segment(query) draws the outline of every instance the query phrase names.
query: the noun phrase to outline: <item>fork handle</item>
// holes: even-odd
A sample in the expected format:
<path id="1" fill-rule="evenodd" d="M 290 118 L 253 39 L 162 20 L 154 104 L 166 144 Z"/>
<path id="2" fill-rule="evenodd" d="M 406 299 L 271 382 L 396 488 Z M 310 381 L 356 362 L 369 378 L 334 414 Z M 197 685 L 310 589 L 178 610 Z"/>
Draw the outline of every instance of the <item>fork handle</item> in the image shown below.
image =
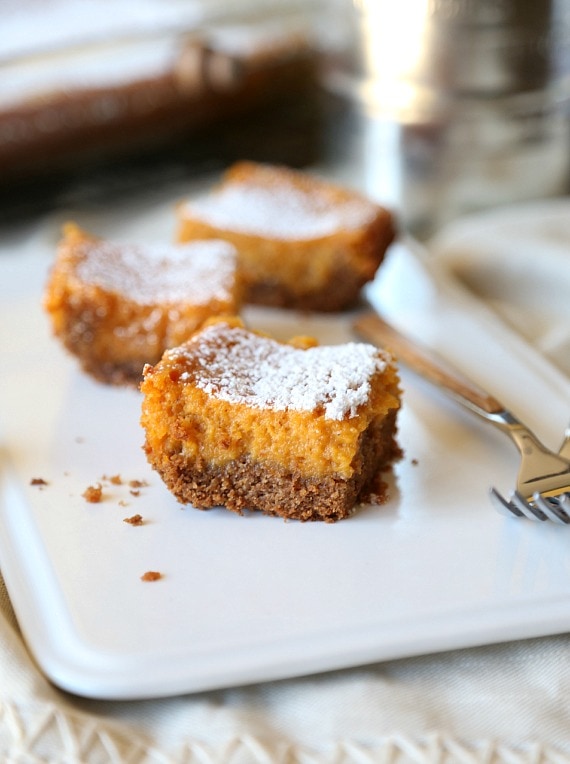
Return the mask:
<path id="1" fill-rule="evenodd" d="M 382 346 L 393 353 L 403 364 L 437 386 L 445 389 L 450 392 L 462 403 L 483 416 L 504 413 L 505 409 L 504 405 L 494 397 L 463 376 L 435 354 L 402 334 L 392 326 L 388 324 L 375 312 L 366 312 L 354 322 L 353 327 L 359 335 L 376 345 Z"/>

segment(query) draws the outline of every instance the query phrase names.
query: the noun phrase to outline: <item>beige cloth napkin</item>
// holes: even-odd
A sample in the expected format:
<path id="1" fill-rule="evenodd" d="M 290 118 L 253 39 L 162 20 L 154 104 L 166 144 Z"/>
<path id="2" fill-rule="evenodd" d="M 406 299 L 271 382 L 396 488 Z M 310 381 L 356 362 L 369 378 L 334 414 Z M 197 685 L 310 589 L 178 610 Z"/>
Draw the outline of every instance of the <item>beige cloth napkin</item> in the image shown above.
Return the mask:
<path id="1" fill-rule="evenodd" d="M 338 764 L 409 763 L 506 764 L 562 764 L 570 761 L 570 636 L 559 636 L 399 660 L 316 676 L 164 699 L 133 702 L 99 702 L 72 697 L 50 686 L 32 663 L 17 628 L 3 585 L 0 591 L 0 761 L 17 764 L 96 764 L 110 762 L 118 764 L 211 764 L 228 761 L 232 764 Z"/>
<path id="2" fill-rule="evenodd" d="M 513 327 L 563 371 L 570 375 L 570 197 L 553 200 L 521 204 L 464 218 L 445 227 L 430 243 L 430 250 L 466 285 L 495 309 L 502 319 Z"/>
<path id="3" fill-rule="evenodd" d="M 109 762 L 140 764 L 273 764 L 349 764 L 397 764 L 562 764 L 570 761 L 570 636 L 562 635 L 397 660 L 326 674 L 163 699 L 127 702 L 95 701 L 74 697 L 53 687 L 34 665 L 19 631 L 5 588 L 0 580 L 0 761 L 12 764 L 96 764 Z M 460 261 L 463 275 L 489 267 L 510 268 L 514 278 L 521 274 L 520 264 L 535 264 L 542 255 L 531 251 L 528 234 L 524 259 L 520 247 L 512 254 L 505 234 L 502 251 L 485 260 L 485 255 L 499 245 L 486 224 L 481 224 L 480 252 L 475 234 L 469 238 L 470 250 L 458 258 L 454 235 L 471 230 L 468 220 L 443 233 L 434 244 L 435 256 L 456 269 Z M 570 252 L 570 224 L 553 229 L 549 223 L 549 242 L 555 239 L 561 267 L 569 264 L 562 255 L 566 241 Z M 547 216 L 556 212 L 561 226 L 570 207 L 565 201 L 542 209 Z M 539 226 L 535 229 L 537 249 L 545 252 Z M 547 328 L 536 339 L 538 344 L 551 335 Z M 488 298 L 481 279 L 478 291 Z"/>

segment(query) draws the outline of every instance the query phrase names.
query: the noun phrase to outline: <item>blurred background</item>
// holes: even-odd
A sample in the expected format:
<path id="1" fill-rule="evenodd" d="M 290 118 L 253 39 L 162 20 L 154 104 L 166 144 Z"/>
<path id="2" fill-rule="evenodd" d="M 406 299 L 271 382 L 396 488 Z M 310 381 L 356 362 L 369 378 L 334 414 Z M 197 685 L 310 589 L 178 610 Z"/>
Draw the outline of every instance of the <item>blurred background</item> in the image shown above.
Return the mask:
<path id="1" fill-rule="evenodd" d="M 449 221 L 469 211 L 568 193 L 570 170 L 570 0 L 163 0 L 0 0 L 0 221 L 10 222 L 60 206 L 108 204 L 115 197 L 142 194 L 218 171 L 239 158 L 275 162 L 310 169 L 357 188 L 393 208 L 406 228 L 424 238 Z"/>

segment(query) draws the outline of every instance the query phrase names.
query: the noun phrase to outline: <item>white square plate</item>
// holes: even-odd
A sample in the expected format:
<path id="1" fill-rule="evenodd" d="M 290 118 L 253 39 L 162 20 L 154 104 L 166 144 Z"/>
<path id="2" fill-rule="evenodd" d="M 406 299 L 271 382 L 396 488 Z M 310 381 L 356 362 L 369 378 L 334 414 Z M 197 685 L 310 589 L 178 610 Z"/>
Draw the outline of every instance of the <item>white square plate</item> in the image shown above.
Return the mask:
<path id="1" fill-rule="evenodd" d="M 514 480 L 519 458 L 510 441 L 404 371 L 399 440 L 406 454 L 390 480 L 390 501 L 383 506 L 364 506 L 351 518 L 333 525 L 287 522 L 253 513 L 240 517 L 220 508 L 206 512 L 179 506 L 144 460 L 138 391 L 104 387 L 84 375 L 51 334 L 40 297 L 58 233 L 56 219 L 48 219 L 32 231 L 17 232 L 0 243 L 0 563 L 24 636 L 43 671 L 56 685 L 82 696 L 119 699 L 161 696 L 293 676 L 397 657 L 566 631 L 570 626 L 570 529 L 510 519 L 495 514 L 487 498 L 490 484 L 508 492 Z M 395 244 L 368 294 L 388 318 L 433 347 L 501 398 L 551 446 L 557 446 L 570 413 L 570 383 L 481 305 L 444 276 L 412 241 Z M 127 209 L 78 219 L 96 234 L 136 239 L 171 237 L 171 202 L 131 212 Z M 312 332 L 325 343 L 349 340 L 351 316 L 308 316 L 251 308 L 245 312 L 250 324 L 283 338 Z M 88 486 L 103 481 L 104 501 L 89 505 L 81 495 Z M 159 570 L 164 578 L 151 584 L 140 581 L 146 570 Z M 145 524 L 135 528 L 122 520 L 138 512 Z M 137 497 L 130 494 L 130 480 L 147 482 Z M 119 474 L 124 484 L 112 485 L 102 477 Z M 30 484 L 35 477 L 47 481 L 45 488 Z"/>

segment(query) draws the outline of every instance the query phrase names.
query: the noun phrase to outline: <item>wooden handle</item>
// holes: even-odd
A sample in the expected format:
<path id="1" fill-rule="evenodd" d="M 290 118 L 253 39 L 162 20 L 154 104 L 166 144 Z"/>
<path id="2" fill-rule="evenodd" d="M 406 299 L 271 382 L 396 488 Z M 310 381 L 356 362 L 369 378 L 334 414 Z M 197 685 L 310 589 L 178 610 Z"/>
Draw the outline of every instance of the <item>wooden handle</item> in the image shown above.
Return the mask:
<path id="1" fill-rule="evenodd" d="M 505 409 L 499 401 L 436 357 L 435 354 L 422 347 L 418 343 L 403 335 L 374 312 L 370 312 L 363 315 L 354 322 L 353 327 L 357 333 L 367 340 L 392 352 L 395 357 L 410 369 L 434 384 L 453 393 L 457 397 L 489 414 L 499 413 Z"/>

